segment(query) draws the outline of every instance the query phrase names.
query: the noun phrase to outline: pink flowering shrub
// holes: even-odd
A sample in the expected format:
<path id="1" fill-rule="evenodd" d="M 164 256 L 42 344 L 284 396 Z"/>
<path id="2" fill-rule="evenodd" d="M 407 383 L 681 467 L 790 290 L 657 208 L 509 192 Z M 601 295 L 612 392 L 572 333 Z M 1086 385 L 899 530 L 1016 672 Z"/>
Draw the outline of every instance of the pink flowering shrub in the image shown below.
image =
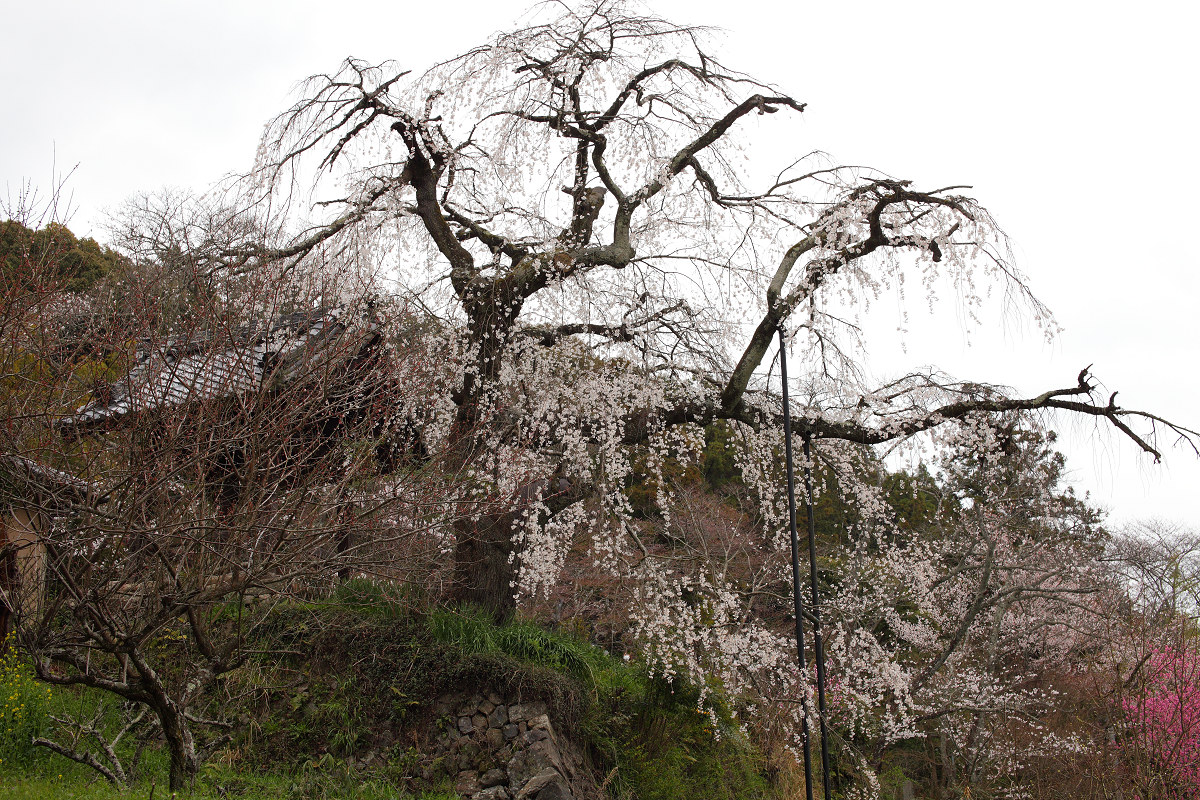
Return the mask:
<path id="1" fill-rule="evenodd" d="M 1200 797 L 1200 656 L 1193 642 L 1156 646 L 1143 665 L 1144 680 L 1140 691 L 1123 698 L 1122 706 L 1129 732 L 1124 748 L 1133 779 L 1145 798 L 1183 799 Z"/>

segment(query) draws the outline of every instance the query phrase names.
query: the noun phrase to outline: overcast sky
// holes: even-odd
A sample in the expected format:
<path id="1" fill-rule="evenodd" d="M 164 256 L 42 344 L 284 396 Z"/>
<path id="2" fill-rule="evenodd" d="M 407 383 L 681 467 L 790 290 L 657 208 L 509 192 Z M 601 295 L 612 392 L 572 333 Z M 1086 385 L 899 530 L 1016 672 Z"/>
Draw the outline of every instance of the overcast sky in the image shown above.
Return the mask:
<path id="1" fill-rule="evenodd" d="M 1006 383 L 1027 394 L 1069 385 L 1088 363 L 1121 405 L 1148 410 L 1199 428 L 1196 321 L 1200 258 L 1190 236 L 1200 216 L 1197 91 L 1200 51 L 1192 42 L 1200 19 L 1197 5 L 1153 0 L 1133 5 L 1101 2 L 689 2 L 668 0 L 650 4 L 667 19 L 722 28 L 724 62 L 776 85 L 807 104 L 796 152 L 822 149 L 844 163 L 869 164 L 928 188 L 966 182 L 1016 242 L 1019 264 L 1066 331 L 1052 344 L 994 318 L 968 337 L 952 306 L 912 325 L 907 354 L 881 345 L 871 366 L 882 376 L 905 362 L 937 364 L 962 379 Z M 274 2 L 207 0 L 200 2 L 3 2 L 0 71 L 5 77 L 0 145 L 0 184 L 13 198 L 25 180 L 46 193 L 54 171 L 74 171 L 66 187 L 76 208 L 70 227 L 103 240 L 103 213 L 133 193 L 169 186 L 199 190 L 251 164 L 261 125 L 285 106 L 298 79 L 331 70 L 348 55 L 420 69 L 481 42 L 525 12 L 526 0 L 487 2 Z M 1062 426 L 1075 484 L 1112 513 L 1113 522 L 1159 516 L 1200 528 L 1193 500 L 1200 485 L 1200 464 L 1179 449 L 1155 467 L 1124 440 L 1079 423 Z"/>

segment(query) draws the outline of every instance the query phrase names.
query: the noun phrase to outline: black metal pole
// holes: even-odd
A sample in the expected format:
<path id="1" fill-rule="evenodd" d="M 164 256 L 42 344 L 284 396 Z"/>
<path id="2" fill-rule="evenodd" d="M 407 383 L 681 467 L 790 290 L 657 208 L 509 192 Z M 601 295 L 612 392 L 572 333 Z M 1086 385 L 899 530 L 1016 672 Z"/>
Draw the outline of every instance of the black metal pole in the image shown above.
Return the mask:
<path id="1" fill-rule="evenodd" d="M 815 536 L 815 521 L 813 503 L 812 465 L 810 444 L 811 434 L 805 433 L 803 440 L 803 451 L 805 459 L 805 478 L 807 497 L 807 511 L 812 623 L 814 632 L 815 655 L 817 671 L 818 715 L 821 738 L 821 755 L 824 798 L 831 798 L 829 757 L 827 737 L 826 689 L 825 658 L 819 608 Z"/>
<path id="2" fill-rule="evenodd" d="M 783 329 L 779 328 L 780 353 L 783 393 L 783 404 L 789 523 L 791 547 L 795 632 L 800 675 L 801 701 L 804 713 L 802 727 L 803 762 L 805 778 L 806 800 L 813 800 L 813 786 L 810 747 L 810 709 L 807 699 L 807 673 L 804 638 L 801 580 L 800 575 L 798 534 L 797 529 L 792 440 L 784 334 Z M 830 797 L 826 789 L 826 798 Z"/>

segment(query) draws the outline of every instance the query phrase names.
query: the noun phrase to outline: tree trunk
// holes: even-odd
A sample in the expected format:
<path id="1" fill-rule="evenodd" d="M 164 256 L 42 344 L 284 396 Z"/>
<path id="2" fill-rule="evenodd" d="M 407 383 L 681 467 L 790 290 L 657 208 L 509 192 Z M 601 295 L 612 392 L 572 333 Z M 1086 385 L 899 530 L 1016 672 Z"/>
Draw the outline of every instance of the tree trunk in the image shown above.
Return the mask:
<path id="1" fill-rule="evenodd" d="M 174 703 L 167 699 L 166 703 L 154 703 L 152 706 L 159 720 L 170 756 L 169 787 L 172 792 L 184 790 L 194 779 L 198 771 L 199 761 L 193 736 L 183 711 Z"/>
<path id="2" fill-rule="evenodd" d="M 570 502 L 571 493 L 569 481 L 563 480 L 536 479 L 522 486 L 504 506 L 483 514 L 477 519 L 466 518 L 456 521 L 455 580 L 451 595 L 453 600 L 478 606 L 487 611 L 497 623 L 511 619 L 516 609 L 517 554 L 514 542 L 518 529 L 535 506 L 546 505 L 541 511 L 553 513 Z"/>
<path id="3" fill-rule="evenodd" d="M 944 729 L 939 734 L 939 750 L 942 772 L 942 796 L 947 797 L 956 780 L 953 748 Z"/>
<path id="4" fill-rule="evenodd" d="M 454 524 L 457 537 L 455 556 L 455 572 L 452 600 L 478 606 L 486 611 L 499 623 L 512 617 L 516 608 L 514 595 L 516 571 L 512 559 L 513 547 L 512 543 L 516 514 L 511 512 L 486 514 L 477 519 L 461 519 Z"/>

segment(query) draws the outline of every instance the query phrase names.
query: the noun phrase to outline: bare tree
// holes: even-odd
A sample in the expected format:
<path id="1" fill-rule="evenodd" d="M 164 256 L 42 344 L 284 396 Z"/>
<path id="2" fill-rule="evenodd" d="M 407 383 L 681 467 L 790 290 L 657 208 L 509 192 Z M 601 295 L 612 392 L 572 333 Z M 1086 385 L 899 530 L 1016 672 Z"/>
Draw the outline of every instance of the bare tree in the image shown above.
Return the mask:
<path id="1" fill-rule="evenodd" d="M 1143 617 L 1149 626 L 1162 628 L 1172 625 L 1180 616 L 1195 620 L 1200 610 L 1200 536 L 1182 525 L 1163 520 L 1150 520 L 1125 526 L 1114 537 L 1106 559 L 1130 598 L 1131 610 Z"/>

